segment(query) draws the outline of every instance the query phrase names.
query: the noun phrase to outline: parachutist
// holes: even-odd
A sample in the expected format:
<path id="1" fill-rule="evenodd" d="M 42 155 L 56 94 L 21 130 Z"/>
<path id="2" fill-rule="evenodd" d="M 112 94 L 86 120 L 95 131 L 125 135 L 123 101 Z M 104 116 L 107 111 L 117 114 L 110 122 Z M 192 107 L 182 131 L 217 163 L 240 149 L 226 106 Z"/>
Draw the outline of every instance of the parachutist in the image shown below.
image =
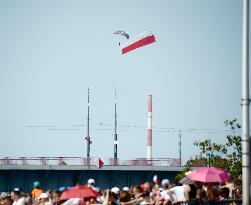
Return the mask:
<path id="1" fill-rule="evenodd" d="M 128 39 L 129 39 L 129 33 L 128 35 L 125 31 L 117 30 L 119 31 L 115 31 L 114 34 L 118 34 L 123 36 Z"/>

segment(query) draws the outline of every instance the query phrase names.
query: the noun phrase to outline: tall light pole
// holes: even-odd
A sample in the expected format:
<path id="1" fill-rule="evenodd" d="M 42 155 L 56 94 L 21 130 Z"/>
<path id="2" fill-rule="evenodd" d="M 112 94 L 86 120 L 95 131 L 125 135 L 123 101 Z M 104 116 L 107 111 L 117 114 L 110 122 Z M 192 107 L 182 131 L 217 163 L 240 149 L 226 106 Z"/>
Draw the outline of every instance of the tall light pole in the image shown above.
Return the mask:
<path id="1" fill-rule="evenodd" d="M 115 96 L 114 101 L 114 159 L 115 163 L 117 163 L 118 153 L 118 149 L 117 145 L 118 147 L 117 134 L 117 94 L 116 87 L 115 85 L 111 85 L 111 87 L 114 87 L 114 98 Z"/>
<path id="2" fill-rule="evenodd" d="M 91 141 L 89 133 L 89 119 L 90 121 L 89 116 L 90 102 L 90 96 L 89 98 L 90 94 L 90 88 L 91 88 L 89 85 L 88 90 L 88 107 L 87 122 L 87 137 L 85 138 L 87 141 L 87 158 L 90 158 L 90 147 Z"/>
<path id="3" fill-rule="evenodd" d="M 243 14 L 242 47 L 242 100 L 241 104 L 242 108 L 242 201 L 243 205 L 249 205 L 250 203 L 250 148 L 249 141 L 250 143 L 249 130 L 249 106 L 250 102 L 249 95 L 249 0 L 243 0 Z"/>
<path id="4" fill-rule="evenodd" d="M 179 148 L 179 155 L 180 167 L 182 163 L 181 160 L 182 160 L 181 157 L 182 152 L 181 147 L 181 130 L 179 130 L 179 140 L 178 144 Z"/>

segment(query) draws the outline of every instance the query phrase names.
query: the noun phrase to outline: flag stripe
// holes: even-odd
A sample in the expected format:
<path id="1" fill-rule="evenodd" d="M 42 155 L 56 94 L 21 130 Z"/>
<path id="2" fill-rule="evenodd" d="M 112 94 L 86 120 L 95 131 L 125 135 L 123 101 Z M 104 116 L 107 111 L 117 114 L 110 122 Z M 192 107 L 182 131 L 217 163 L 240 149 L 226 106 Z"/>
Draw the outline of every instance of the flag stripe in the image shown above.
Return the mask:
<path id="1" fill-rule="evenodd" d="M 149 36 L 148 36 L 137 41 L 123 48 L 122 49 L 122 54 L 124 54 L 128 52 L 138 48 L 152 43 L 156 41 L 155 38 L 155 36 L 153 35 Z"/>

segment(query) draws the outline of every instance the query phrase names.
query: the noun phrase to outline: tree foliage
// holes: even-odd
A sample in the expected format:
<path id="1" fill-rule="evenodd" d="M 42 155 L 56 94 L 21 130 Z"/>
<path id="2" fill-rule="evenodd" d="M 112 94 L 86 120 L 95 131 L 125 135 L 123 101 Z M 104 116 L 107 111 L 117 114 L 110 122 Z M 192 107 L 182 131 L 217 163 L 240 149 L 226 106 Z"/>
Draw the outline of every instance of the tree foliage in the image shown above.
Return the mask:
<path id="1" fill-rule="evenodd" d="M 241 155 L 242 151 L 241 140 L 241 136 L 237 134 L 241 127 L 238 123 L 236 118 L 232 120 L 226 120 L 224 123 L 226 127 L 230 128 L 231 134 L 227 135 L 225 144 L 220 144 L 216 142 L 212 142 L 210 138 L 203 141 L 194 141 L 194 145 L 200 149 L 200 153 L 199 157 L 192 158 L 187 162 L 187 166 L 212 166 L 222 168 L 230 172 L 232 178 L 238 178 L 241 173 Z"/>
<path id="2" fill-rule="evenodd" d="M 174 180 L 178 182 L 179 181 L 186 176 L 186 172 L 190 171 L 192 169 L 188 167 L 186 168 L 185 168 L 181 171 L 177 173 L 174 179 L 176 179 Z"/>

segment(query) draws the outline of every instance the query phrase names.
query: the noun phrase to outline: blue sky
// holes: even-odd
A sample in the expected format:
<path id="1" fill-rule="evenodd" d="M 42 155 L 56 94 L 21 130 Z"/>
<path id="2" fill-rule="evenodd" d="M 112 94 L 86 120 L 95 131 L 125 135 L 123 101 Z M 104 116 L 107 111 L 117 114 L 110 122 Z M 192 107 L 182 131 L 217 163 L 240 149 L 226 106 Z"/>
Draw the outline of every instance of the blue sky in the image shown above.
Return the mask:
<path id="1" fill-rule="evenodd" d="M 118 156 L 123 159 L 129 159 L 146 157 L 147 130 L 147 95 L 153 95 L 153 157 L 163 158 L 168 157 L 178 157 L 178 129 L 182 130 L 182 156 L 184 161 L 199 152 L 193 145 L 193 141 L 208 138 L 221 143 L 229 132 L 225 131 L 224 120 L 234 118 L 240 120 L 241 114 L 240 100 L 241 92 L 242 0 L 205 0 L 119 1 L 115 0 L 103 1 L 65 1 L 61 0 L 27 1 L 5 1 L 0 1 L 0 91 L 1 95 L 0 108 L 0 120 L 1 156 L 86 156 L 86 143 L 83 139 L 86 135 L 87 101 L 87 88 L 91 85 L 90 133 L 93 143 L 91 147 L 91 156 L 104 158 L 113 156 L 114 89 L 109 85 L 113 84 L 117 87 L 119 148 Z M 157 42 L 122 56 L 118 44 L 125 39 L 112 33 L 117 30 L 124 30 L 133 36 L 150 29 L 155 35 Z"/>

